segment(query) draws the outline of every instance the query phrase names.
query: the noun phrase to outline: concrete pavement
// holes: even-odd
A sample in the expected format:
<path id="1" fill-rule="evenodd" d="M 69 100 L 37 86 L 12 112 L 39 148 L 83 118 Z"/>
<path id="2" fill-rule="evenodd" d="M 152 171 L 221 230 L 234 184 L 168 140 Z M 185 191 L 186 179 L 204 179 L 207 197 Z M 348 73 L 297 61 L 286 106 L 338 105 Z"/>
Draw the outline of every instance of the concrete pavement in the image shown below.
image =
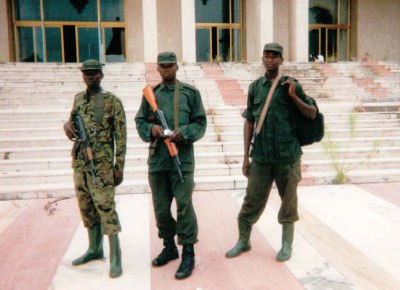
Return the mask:
<path id="1" fill-rule="evenodd" d="M 275 256 L 280 247 L 281 228 L 276 219 L 280 201 L 275 188 L 272 193 L 267 208 L 252 232 L 252 250 L 234 259 L 226 259 L 223 254 L 235 244 L 237 237 L 236 219 L 244 194 L 244 190 L 216 191 L 196 191 L 193 196 L 199 223 L 199 243 L 195 244 L 196 256 L 196 267 L 191 277 L 182 281 L 174 280 L 174 274 L 179 264 L 178 259 L 161 268 L 151 268 L 151 259 L 162 249 L 162 243 L 157 237 L 150 195 L 146 194 L 117 195 L 117 206 L 123 229 L 120 235 L 124 273 L 119 279 L 108 278 L 109 263 L 107 238 L 104 246 L 106 258 L 77 267 L 71 266 L 71 261 L 85 251 L 87 246 L 87 235 L 82 225 L 74 198 L 61 200 L 56 203 L 45 199 L 0 201 L 0 290 L 100 290 L 104 289 L 173 290 L 254 290 L 275 289 L 290 290 L 301 289 L 326 290 L 330 289 L 389 290 L 400 289 L 400 197 L 398 190 L 400 183 L 382 183 L 377 184 L 305 186 L 299 187 L 299 207 L 300 221 L 296 224 L 292 258 L 286 263 L 275 262 Z"/>

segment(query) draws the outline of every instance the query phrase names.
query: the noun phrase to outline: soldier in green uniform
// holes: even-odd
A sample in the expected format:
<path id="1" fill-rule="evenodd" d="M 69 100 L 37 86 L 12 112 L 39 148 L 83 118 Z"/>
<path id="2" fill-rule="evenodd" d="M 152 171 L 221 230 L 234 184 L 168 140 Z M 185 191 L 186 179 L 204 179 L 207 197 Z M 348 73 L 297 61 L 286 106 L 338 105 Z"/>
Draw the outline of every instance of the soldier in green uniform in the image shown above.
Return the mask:
<path id="1" fill-rule="evenodd" d="M 84 226 L 88 229 L 89 247 L 85 254 L 71 262 L 75 266 L 80 265 L 96 259 L 104 258 L 103 249 L 103 234 L 109 236 L 110 252 L 110 278 L 119 277 L 122 273 L 120 244 L 118 237 L 121 227 L 116 210 L 115 198 L 115 186 L 122 184 L 126 150 L 126 118 L 123 105 L 120 99 L 113 94 L 101 88 L 101 81 L 103 77 L 102 66 L 98 60 L 88 60 L 82 63 L 81 69 L 84 81 L 87 87 L 85 91 L 78 93 L 75 97 L 69 121 L 64 124 L 64 131 L 68 138 L 75 142 L 72 154 L 72 166 L 74 170 L 74 181 L 76 194 L 80 211 Z M 77 115 L 81 116 L 93 155 L 94 168 L 91 169 L 84 143 L 78 138 L 77 125 L 73 123 Z"/>
<path id="2" fill-rule="evenodd" d="M 253 82 L 249 87 L 246 110 L 241 114 L 245 118 L 244 131 L 244 159 L 242 169 L 244 176 L 248 178 L 248 183 L 245 197 L 238 216 L 239 239 L 235 246 L 225 254 L 227 258 L 233 258 L 246 251 L 250 250 L 250 235 L 252 227 L 260 217 L 265 207 L 274 181 L 277 186 L 282 203 L 278 214 L 278 221 L 282 226 L 282 246 L 277 255 L 277 261 L 287 261 L 291 256 L 294 231 L 294 223 L 299 219 L 297 209 L 297 186 L 301 179 L 300 159 L 302 154 L 301 147 L 296 136 L 296 129 L 295 116 L 300 113 L 309 118 L 314 119 L 317 111 L 311 100 L 304 92 L 297 80 L 283 75 L 279 80 L 272 98 L 260 132 L 256 137 L 251 150 L 251 140 L 265 103 L 273 81 L 279 75 L 279 68 L 283 61 L 283 47 L 277 43 L 269 43 L 264 46 L 262 61 L 266 70 L 265 75 Z"/>
<path id="3" fill-rule="evenodd" d="M 178 69 L 176 55 L 172 52 L 159 53 L 157 60 L 158 66 L 157 68 L 162 80 L 153 90 L 159 107 L 164 113 L 169 128 L 172 132 L 168 138 L 176 144 L 179 152 L 180 166 L 183 176 L 182 180 L 163 140 L 166 136 L 157 117 L 152 111 L 147 101 L 143 97 L 141 105 L 135 117 L 136 127 L 142 140 L 150 143 L 148 162 L 149 170 L 148 178 L 152 193 L 157 228 L 159 237 L 163 240 L 164 247 L 161 253 L 152 261 L 152 265 L 156 267 L 164 265 L 179 257 L 174 238 L 176 234 L 178 243 L 183 246 L 181 263 L 175 275 L 176 279 L 182 279 L 191 275 L 195 263 L 194 252 L 194 244 L 197 240 L 198 228 L 196 217 L 192 202 L 192 193 L 194 185 L 194 171 L 195 163 L 193 143 L 204 136 L 206 128 L 206 116 L 200 93 L 197 89 L 188 84 L 180 82 L 176 79 L 176 73 Z M 178 208 L 176 221 L 171 214 L 171 206 L 174 197 Z"/>

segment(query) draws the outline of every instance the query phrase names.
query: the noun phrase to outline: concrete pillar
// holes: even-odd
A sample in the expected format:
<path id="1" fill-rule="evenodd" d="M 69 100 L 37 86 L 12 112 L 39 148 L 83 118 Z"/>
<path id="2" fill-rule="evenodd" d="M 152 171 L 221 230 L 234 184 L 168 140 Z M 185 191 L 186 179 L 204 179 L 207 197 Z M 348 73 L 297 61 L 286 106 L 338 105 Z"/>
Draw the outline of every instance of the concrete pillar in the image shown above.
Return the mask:
<path id="1" fill-rule="evenodd" d="M 193 1 L 181 0 L 181 8 L 182 28 L 181 26 L 182 32 L 182 60 L 188 63 L 192 63 L 196 62 L 196 43 L 195 32 L 196 34 L 195 25 L 195 2 Z"/>
<path id="2" fill-rule="evenodd" d="M 9 36 L 8 15 L 6 0 L 0 0 L 0 62 L 6 61 L 10 61 L 9 40 Z"/>
<path id="3" fill-rule="evenodd" d="M 291 0 L 290 10 L 290 55 L 291 61 L 302 62 L 308 62 L 308 49 L 309 43 L 308 34 L 309 36 L 308 28 L 309 24 L 308 19 L 309 0 Z"/>
<path id="4" fill-rule="evenodd" d="M 273 5 L 273 0 L 259 0 L 260 25 L 260 47 L 259 54 L 261 57 L 263 50 L 263 48 L 266 43 L 272 42 L 274 41 L 273 36 L 273 24 L 274 20 Z"/>
<path id="5" fill-rule="evenodd" d="M 152 63 L 156 62 L 157 55 L 158 51 L 158 46 L 157 37 L 158 33 L 157 28 L 157 7 L 156 0 L 142 0 L 142 5 L 143 11 L 142 9 L 143 20 L 144 42 L 144 62 L 148 62 Z"/>

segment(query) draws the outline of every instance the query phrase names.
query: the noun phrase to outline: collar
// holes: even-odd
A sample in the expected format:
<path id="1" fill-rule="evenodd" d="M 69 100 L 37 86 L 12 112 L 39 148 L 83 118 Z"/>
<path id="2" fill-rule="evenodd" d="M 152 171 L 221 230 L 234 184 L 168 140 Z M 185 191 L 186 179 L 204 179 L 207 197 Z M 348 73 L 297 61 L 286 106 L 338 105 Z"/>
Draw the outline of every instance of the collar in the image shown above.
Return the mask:
<path id="1" fill-rule="evenodd" d="M 85 97 L 87 101 L 90 101 L 90 97 L 89 96 L 88 91 L 86 88 Z M 97 93 L 93 95 L 93 98 L 97 95 L 102 93 L 103 91 L 102 87 L 100 87 L 98 92 Z"/>
<path id="2" fill-rule="evenodd" d="M 264 74 L 262 78 L 262 84 L 267 84 L 268 82 L 272 84 L 273 80 L 268 79 L 265 74 Z M 278 83 L 281 83 L 282 81 L 283 75 L 281 75 L 281 78 Z"/>
<path id="3" fill-rule="evenodd" d="M 160 90 L 173 91 L 175 87 L 175 83 L 173 84 L 167 85 L 161 82 L 160 85 Z M 179 83 L 177 79 L 176 82 L 178 82 Z"/>

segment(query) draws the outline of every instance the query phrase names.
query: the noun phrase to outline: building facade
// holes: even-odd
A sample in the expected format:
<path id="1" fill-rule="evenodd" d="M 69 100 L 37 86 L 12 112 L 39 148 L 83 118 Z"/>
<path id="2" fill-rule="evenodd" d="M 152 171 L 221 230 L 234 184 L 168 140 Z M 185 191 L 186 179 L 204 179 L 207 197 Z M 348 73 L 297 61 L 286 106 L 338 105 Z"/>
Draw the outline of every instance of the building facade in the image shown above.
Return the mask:
<path id="1" fill-rule="evenodd" d="M 155 62 L 157 52 L 168 50 L 175 51 L 180 61 L 184 62 L 227 61 L 259 61 L 264 43 L 279 42 L 285 47 L 284 57 L 287 61 L 308 62 L 321 54 L 327 61 L 345 61 L 353 59 L 360 59 L 367 52 L 372 60 L 400 60 L 398 49 L 400 45 L 400 0 L 0 0 L 0 61 L 35 62 L 81 62 L 89 58 L 95 58 L 107 62 Z"/>

